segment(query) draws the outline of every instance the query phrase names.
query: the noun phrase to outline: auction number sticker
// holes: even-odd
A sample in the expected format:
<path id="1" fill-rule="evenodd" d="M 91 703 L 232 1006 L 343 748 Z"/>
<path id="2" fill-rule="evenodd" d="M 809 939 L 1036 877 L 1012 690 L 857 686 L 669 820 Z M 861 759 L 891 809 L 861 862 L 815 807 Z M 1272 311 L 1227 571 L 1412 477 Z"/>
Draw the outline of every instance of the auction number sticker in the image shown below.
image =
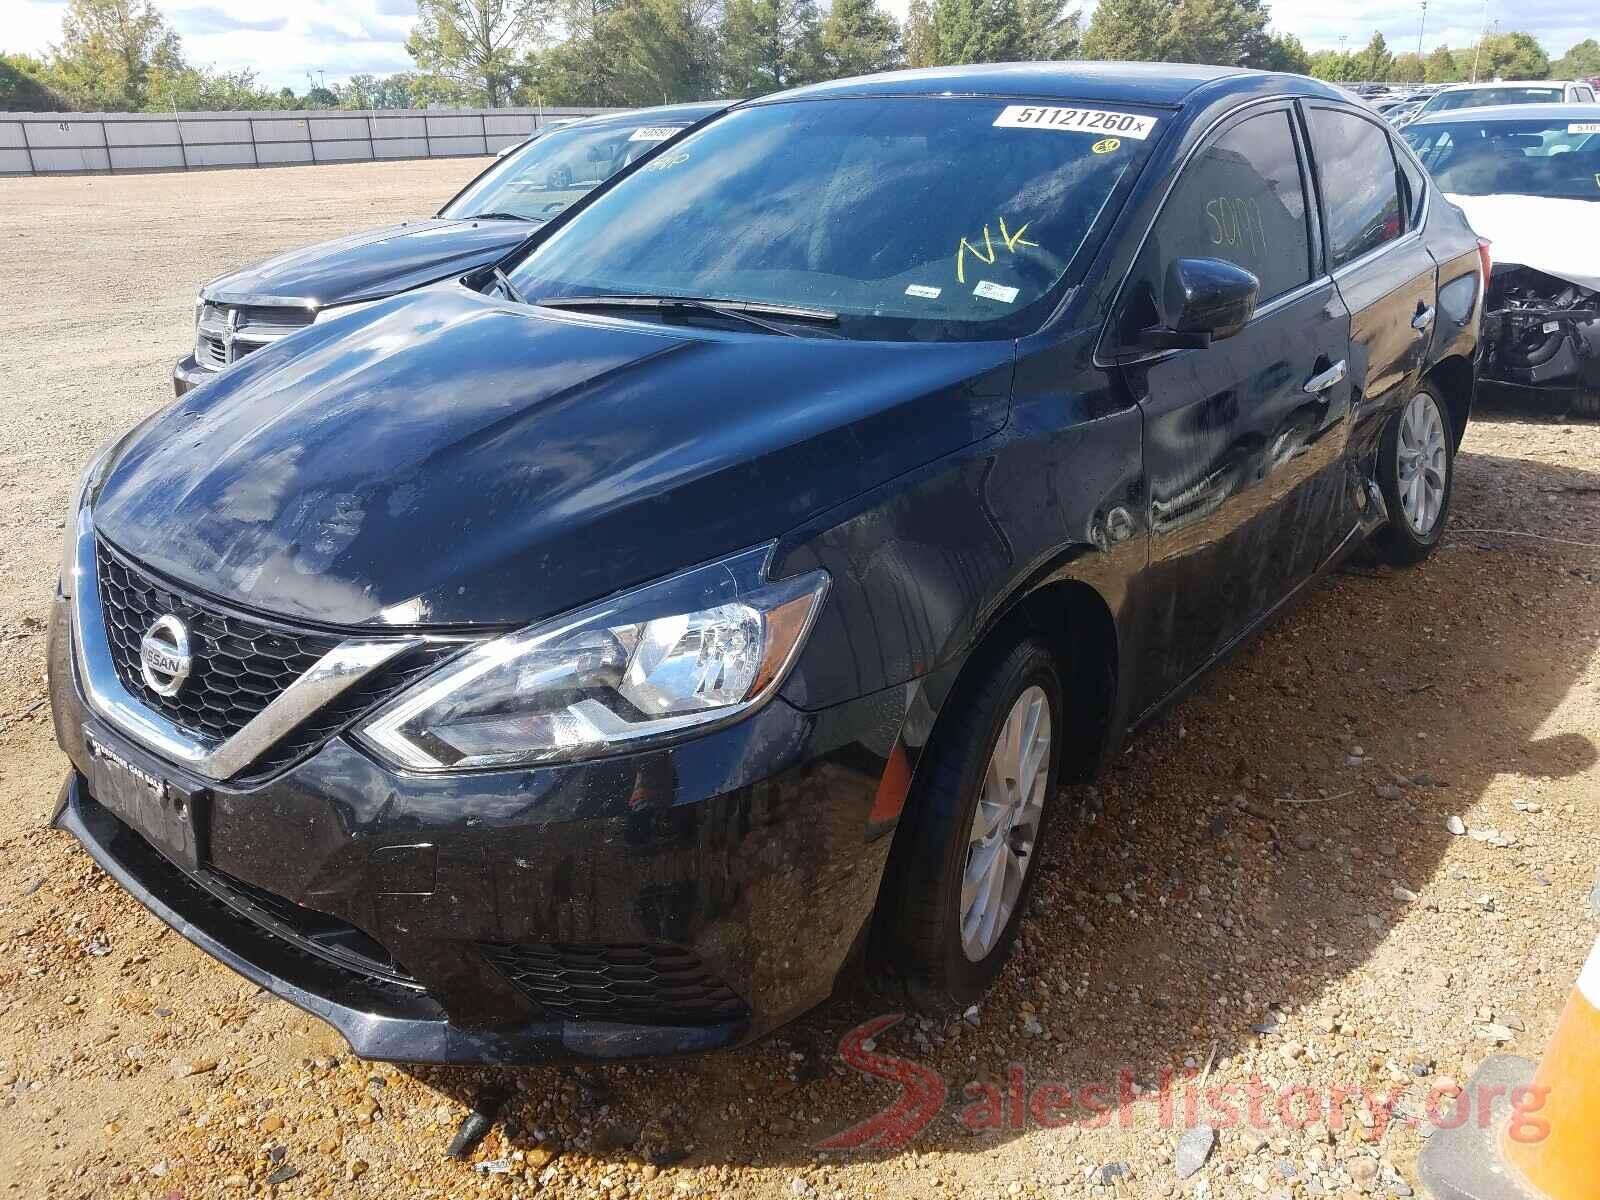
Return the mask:
<path id="1" fill-rule="evenodd" d="M 644 126 L 634 130 L 628 140 L 632 142 L 641 141 L 663 141 L 675 136 L 680 130 L 675 127 L 660 127 Z"/>
<path id="2" fill-rule="evenodd" d="M 1105 110 L 1078 108 L 1012 105 L 1006 107 L 992 124 L 997 127 L 1053 130 L 1124 137 L 1142 140 L 1148 137 L 1158 123 L 1155 117 Z"/>
<path id="3" fill-rule="evenodd" d="M 1591 134 L 1600 133 L 1600 122 L 1573 122 L 1568 125 L 1568 134 Z"/>

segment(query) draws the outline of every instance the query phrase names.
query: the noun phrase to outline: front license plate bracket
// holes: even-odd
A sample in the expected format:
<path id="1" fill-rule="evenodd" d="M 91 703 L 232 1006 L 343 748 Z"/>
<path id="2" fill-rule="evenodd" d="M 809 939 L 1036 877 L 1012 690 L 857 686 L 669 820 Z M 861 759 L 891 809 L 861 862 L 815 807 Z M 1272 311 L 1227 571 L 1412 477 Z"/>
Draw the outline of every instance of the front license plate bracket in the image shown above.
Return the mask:
<path id="1" fill-rule="evenodd" d="M 207 789 L 185 787 L 107 747 L 89 734 L 84 741 L 90 760 L 89 790 L 94 799 L 184 870 L 195 871 L 203 860 L 205 833 L 208 827 L 210 793 Z"/>

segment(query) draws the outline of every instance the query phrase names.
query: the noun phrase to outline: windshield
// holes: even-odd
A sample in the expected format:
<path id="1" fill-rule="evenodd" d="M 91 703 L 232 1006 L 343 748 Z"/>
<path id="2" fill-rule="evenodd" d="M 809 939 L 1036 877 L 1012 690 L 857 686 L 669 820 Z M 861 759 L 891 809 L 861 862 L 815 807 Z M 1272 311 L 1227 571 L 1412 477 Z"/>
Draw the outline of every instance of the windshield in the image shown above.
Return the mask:
<path id="1" fill-rule="evenodd" d="M 1546 118 L 1523 121 L 1462 122 L 1408 126 L 1402 134 L 1443 191 L 1466 195 L 1515 194 L 1600 201 L 1600 119 L 1592 121 Z"/>
<path id="2" fill-rule="evenodd" d="M 875 97 L 775 103 L 734 111 L 700 130 L 591 202 L 509 271 L 517 290 L 531 300 L 619 294 L 712 298 L 833 311 L 843 336 L 905 340 L 967 340 L 1017 336 L 1038 327 L 1057 297 L 1056 288 L 1122 179 L 1133 176 L 1160 118 L 1136 112 L 1007 103 L 1005 99 Z"/>
<path id="3" fill-rule="evenodd" d="M 459 218 L 490 214 L 546 221 L 615 173 L 691 123 L 680 118 L 652 121 L 646 113 L 635 123 L 611 123 L 599 128 L 577 125 L 552 131 L 513 152 L 487 170 L 438 213 L 441 218 Z"/>
<path id="4" fill-rule="evenodd" d="M 1519 86 L 1506 86 L 1442 92 L 1427 103 L 1425 110 L 1428 114 L 1466 108 L 1513 104 L 1559 102 L 1563 100 L 1563 89 L 1559 87 Z"/>

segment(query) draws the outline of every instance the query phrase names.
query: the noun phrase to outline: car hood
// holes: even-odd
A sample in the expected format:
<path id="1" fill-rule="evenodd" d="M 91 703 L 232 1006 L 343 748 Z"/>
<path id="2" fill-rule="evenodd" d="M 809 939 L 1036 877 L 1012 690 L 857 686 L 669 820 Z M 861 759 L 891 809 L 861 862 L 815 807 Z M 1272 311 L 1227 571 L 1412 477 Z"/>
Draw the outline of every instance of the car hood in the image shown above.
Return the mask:
<path id="1" fill-rule="evenodd" d="M 662 327 L 510 305 L 443 283 L 378 305 L 258 351 L 155 418 L 122 449 L 93 503 L 99 534 L 173 582 L 267 613 L 337 625 L 507 625 L 532 621 L 628 586 L 774 538 L 833 505 L 996 431 L 1007 419 L 1012 343 L 895 344 Z"/>
<path id="2" fill-rule="evenodd" d="M 1490 252 L 1494 263 L 1529 267 L 1591 290 L 1600 290 L 1600 239 L 1595 232 L 1600 222 L 1600 202 L 1519 195 L 1496 195 L 1480 196 L 1446 193 L 1448 199 L 1462 209 L 1475 233 L 1491 242 Z"/>
<path id="3" fill-rule="evenodd" d="M 540 224 L 504 219 L 453 220 L 433 219 L 369 231 L 291 251 L 208 283 L 202 291 L 204 299 L 227 303 L 297 302 L 320 306 L 381 298 L 486 265 L 505 256 L 538 228 Z"/>

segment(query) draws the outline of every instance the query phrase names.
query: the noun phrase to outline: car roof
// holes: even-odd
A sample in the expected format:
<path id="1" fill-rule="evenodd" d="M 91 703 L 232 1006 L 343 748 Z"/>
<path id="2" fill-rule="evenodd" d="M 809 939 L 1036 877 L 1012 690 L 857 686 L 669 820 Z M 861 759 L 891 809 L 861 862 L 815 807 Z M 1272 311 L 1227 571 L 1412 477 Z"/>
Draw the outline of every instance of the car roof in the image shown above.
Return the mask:
<path id="1" fill-rule="evenodd" d="M 1406 129 L 1426 126 L 1467 122 L 1476 123 L 1489 123 L 1546 119 L 1551 120 L 1590 121 L 1597 118 L 1597 107 L 1594 103 L 1574 102 L 1561 102 L 1486 106 L 1473 108 L 1461 108 L 1430 113 L 1412 122 Z"/>
<path id="2" fill-rule="evenodd" d="M 758 104 L 781 99 L 833 97 L 847 95 L 971 95 L 1058 98 L 1179 107 L 1198 91 L 1214 84 L 1219 92 L 1257 90 L 1263 80 L 1282 80 L 1284 90 L 1348 101 L 1350 96 L 1329 85 L 1302 76 L 1251 71 L 1239 68 L 1170 63 L 1069 61 L 984 64 L 896 71 L 825 82 L 763 97 Z"/>

